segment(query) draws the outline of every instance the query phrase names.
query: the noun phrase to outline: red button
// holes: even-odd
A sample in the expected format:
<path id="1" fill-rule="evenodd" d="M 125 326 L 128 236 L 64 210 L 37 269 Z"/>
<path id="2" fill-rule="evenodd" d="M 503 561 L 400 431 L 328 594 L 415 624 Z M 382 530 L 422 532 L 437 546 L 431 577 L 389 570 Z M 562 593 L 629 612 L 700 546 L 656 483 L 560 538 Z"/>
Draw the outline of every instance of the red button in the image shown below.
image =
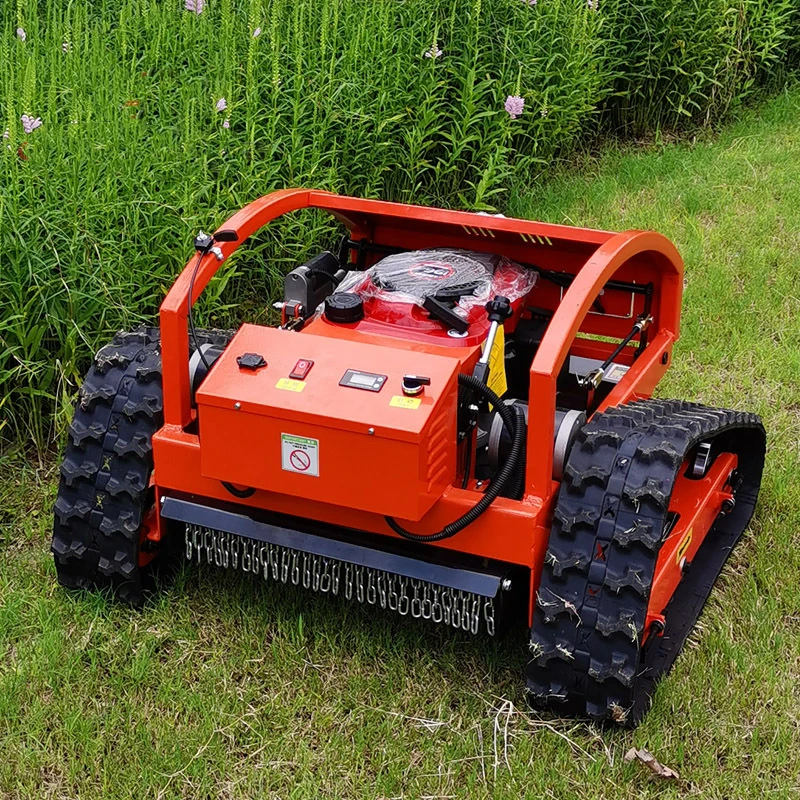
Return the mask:
<path id="1" fill-rule="evenodd" d="M 289 377 L 293 379 L 304 380 L 310 371 L 314 364 L 314 360 L 302 359 L 295 364 L 293 369 L 290 373 Z"/>

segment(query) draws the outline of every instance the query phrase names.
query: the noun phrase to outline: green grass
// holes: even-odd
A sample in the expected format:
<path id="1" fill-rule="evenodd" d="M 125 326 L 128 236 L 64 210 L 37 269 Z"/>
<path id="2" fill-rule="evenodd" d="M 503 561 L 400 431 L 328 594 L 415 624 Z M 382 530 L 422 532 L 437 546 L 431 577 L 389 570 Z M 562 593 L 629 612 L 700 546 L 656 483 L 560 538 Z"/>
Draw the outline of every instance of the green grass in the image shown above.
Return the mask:
<path id="1" fill-rule="evenodd" d="M 52 463 L 34 464 L 19 453 L 3 458 L 0 498 L 0 798 L 105 798 L 530 797 L 575 798 L 792 798 L 800 792 L 800 484 L 800 287 L 800 90 L 795 89 L 755 112 L 712 142 L 656 147 L 644 153 L 612 153 L 513 201 L 516 211 L 531 217 L 614 229 L 655 227 L 675 240 L 687 260 L 683 337 L 659 393 L 762 413 L 770 437 L 767 467 L 756 518 L 727 567 L 694 638 L 658 692 L 653 709 L 636 732 L 601 731 L 589 725 L 526 715 L 523 687 L 524 630 L 497 644 L 442 632 L 294 591 L 277 590 L 210 570 L 185 572 L 176 586 L 141 613 L 107 603 L 101 596 L 67 595 L 56 586 L 47 544 L 57 474 Z M 631 744 L 648 749 L 683 776 L 680 782 L 660 783 L 621 757 Z"/>
<path id="2" fill-rule="evenodd" d="M 273 189 L 304 185 L 358 195 L 480 210 L 504 209 L 512 181 L 550 173 L 555 158 L 569 156 L 600 131 L 643 133 L 709 123 L 783 83 L 799 61 L 796 45 L 800 8 L 796 0 L 540 0 L 534 5 L 516 0 L 210 0 L 201 15 L 183 10 L 183 0 L 5 0 L 0 3 L 0 132 L 9 132 L 0 150 L 0 438 L 47 446 L 64 431 L 57 411 L 70 401 L 93 353 L 116 330 L 153 315 L 166 289 L 190 253 L 190 241 L 199 228 L 212 229 L 236 209 Z M 310 216 L 257 236 L 211 288 L 231 299 L 260 288 L 264 305 L 300 249 L 318 248 L 330 228 Z M 525 112 L 512 121 L 502 105 L 509 94 L 525 98 Z M 26 135 L 21 116 L 41 117 L 42 125 Z"/>

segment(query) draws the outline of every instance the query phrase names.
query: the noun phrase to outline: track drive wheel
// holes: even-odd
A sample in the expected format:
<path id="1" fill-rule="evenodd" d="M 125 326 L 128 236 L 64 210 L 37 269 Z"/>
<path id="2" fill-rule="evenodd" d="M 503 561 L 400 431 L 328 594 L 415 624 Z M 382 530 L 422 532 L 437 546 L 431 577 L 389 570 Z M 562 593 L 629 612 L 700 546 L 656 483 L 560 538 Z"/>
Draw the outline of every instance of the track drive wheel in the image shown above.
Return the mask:
<path id="1" fill-rule="evenodd" d="M 686 641 L 727 558 L 751 518 L 758 494 L 765 455 L 765 431 L 758 417 L 748 413 L 714 409 L 686 402 L 647 400 L 596 413 L 581 432 L 565 467 L 538 593 L 530 639 L 531 659 L 527 667 L 527 685 L 533 706 L 562 715 L 574 715 L 632 726 L 638 723 L 649 706 L 656 684 L 668 671 Z M 739 463 L 730 483 L 736 497 L 733 508 L 719 514 L 663 612 L 666 626 L 660 637 L 645 630 L 650 594 L 660 548 L 677 516 L 670 505 L 674 489 L 692 479 L 701 460 L 704 472 L 723 452 L 736 455 Z"/>
<path id="2" fill-rule="evenodd" d="M 134 332 L 121 332 L 98 352 L 82 386 L 68 436 L 55 507 L 52 547 L 59 584 L 71 589 L 109 589 L 123 601 L 139 605 L 156 571 L 167 562 L 168 543 L 154 543 L 146 536 L 155 513 L 155 491 L 152 482 L 153 469 L 152 436 L 163 424 L 162 379 L 159 330 L 143 327 Z M 228 341 L 231 336 L 222 333 L 198 332 L 199 343 Z"/>

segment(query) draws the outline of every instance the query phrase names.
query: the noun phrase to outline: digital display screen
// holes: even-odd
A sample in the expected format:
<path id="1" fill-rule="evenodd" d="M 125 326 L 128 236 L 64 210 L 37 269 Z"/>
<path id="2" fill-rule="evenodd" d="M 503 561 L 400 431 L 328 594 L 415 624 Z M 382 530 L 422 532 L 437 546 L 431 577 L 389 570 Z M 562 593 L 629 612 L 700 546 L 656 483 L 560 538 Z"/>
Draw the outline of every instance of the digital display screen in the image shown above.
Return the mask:
<path id="1" fill-rule="evenodd" d="M 387 379 L 387 375 L 382 375 L 364 372 L 352 369 L 348 369 L 340 381 L 341 386 L 375 392 L 379 392 L 383 386 Z"/>

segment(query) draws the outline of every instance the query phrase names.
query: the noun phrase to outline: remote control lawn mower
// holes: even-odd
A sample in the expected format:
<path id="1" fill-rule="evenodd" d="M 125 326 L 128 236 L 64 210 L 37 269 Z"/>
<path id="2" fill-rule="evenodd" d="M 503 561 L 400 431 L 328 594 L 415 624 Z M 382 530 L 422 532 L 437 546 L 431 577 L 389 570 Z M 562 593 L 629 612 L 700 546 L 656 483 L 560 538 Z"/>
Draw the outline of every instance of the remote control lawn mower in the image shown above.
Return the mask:
<path id="1" fill-rule="evenodd" d="M 754 513 L 765 455 L 765 432 L 758 416 L 681 401 L 649 399 L 670 364 L 679 329 L 683 279 L 682 259 L 667 238 L 649 231 L 608 232 L 353 198 L 312 190 L 283 190 L 261 198 L 235 214 L 213 235 L 197 235 L 194 254 L 161 305 L 160 328 L 119 334 L 99 351 L 82 387 L 61 471 L 52 547 L 60 584 L 72 588 L 107 588 L 137 604 L 158 570 L 178 557 L 257 575 L 268 584 L 299 586 L 475 634 L 497 635 L 516 617 L 530 626 L 527 686 L 534 707 L 629 725 L 636 723 L 688 637 L 721 568 Z M 341 242 L 287 274 L 278 327 L 244 324 L 235 332 L 196 330 L 190 309 L 217 269 L 247 238 L 280 215 L 306 207 L 328 211 L 344 226 Z"/>

